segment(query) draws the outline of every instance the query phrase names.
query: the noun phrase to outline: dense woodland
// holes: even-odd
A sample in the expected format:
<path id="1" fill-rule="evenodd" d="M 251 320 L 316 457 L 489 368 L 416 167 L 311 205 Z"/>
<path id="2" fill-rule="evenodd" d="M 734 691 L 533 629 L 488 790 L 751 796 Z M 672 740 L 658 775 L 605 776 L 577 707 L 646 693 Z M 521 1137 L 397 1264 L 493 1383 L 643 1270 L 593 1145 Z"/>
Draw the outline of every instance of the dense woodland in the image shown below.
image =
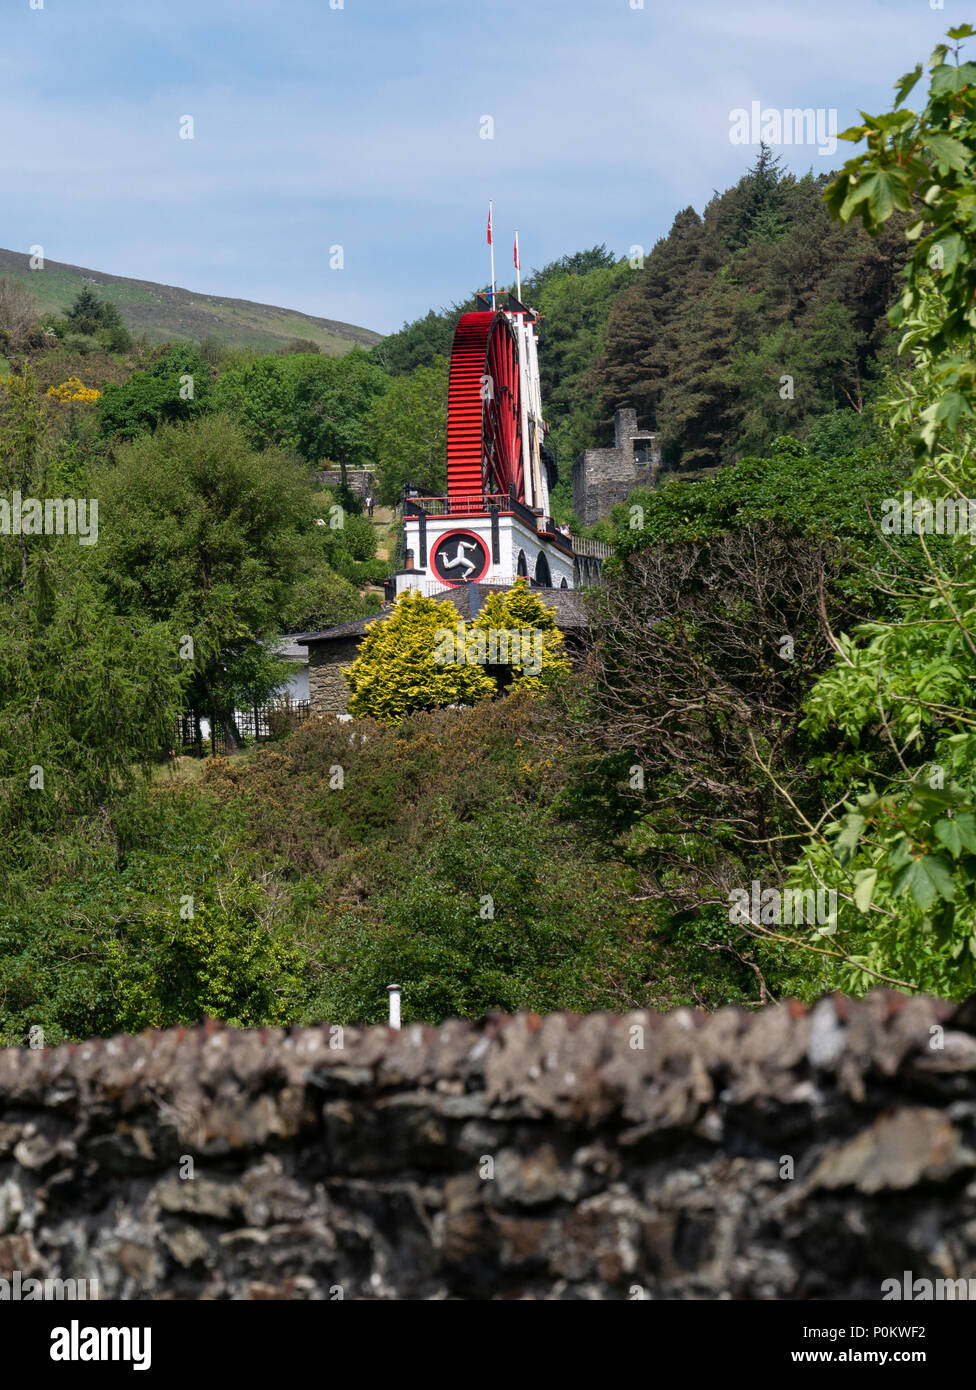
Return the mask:
<path id="1" fill-rule="evenodd" d="M 542 359 L 564 516 L 573 454 L 606 439 L 615 406 L 630 403 L 662 437 L 671 471 L 656 492 L 637 492 L 598 529 L 615 547 L 603 586 L 588 593 L 593 645 L 572 669 L 532 595 L 510 595 L 508 617 L 546 630 L 543 673 L 445 683 L 429 661 L 437 602 L 406 602 L 364 647 L 354 680 L 356 722 L 314 719 L 268 744 L 197 762 L 170 756 L 178 712 L 201 707 L 232 723 L 235 701 L 272 694 L 287 674 L 269 646 L 280 633 L 368 613 L 377 577 L 376 533 L 347 489 L 319 490 L 316 468 L 372 466 L 388 503 L 408 479 L 434 491 L 443 483 L 446 362 L 459 305 L 416 321 L 371 350 L 329 359 L 300 341 L 278 354 L 228 352 L 211 343 L 133 344 L 109 305 L 88 294 L 64 317 L 39 316 L 23 289 L 0 280 L 0 495 L 98 498 L 99 543 L 83 548 L 73 536 L 0 536 L 0 831 L 6 862 L 0 897 L 0 1042 L 19 1043 L 39 1024 L 48 1041 L 218 1017 L 239 1024 L 382 1019 L 390 979 L 403 982 L 406 1019 L 490 1010 L 744 1004 L 878 984 L 964 997 L 976 984 L 975 563 L 969 537 L 880 531 L 885 498 L 974 494 L 976 240 L 968 223 L 976 181 L 976 84 L 945 47 L 901 83 L 895 108 L 859 129 L 867 148 L 829 181 L 785 175 L 767 149 L 733 189 L 681 214 L 640 265 L 596 247 L 549 264 L 522 287 L 544 317 Z M 751 886 L 837 894 L 830 920 L 792 925 L 729 905 Z"/>
<path id="2" fill-rule="evenodd" d="M 827 458 L 878 440 L 871 408 L 896 347 L 886 313 L 896 295 L 907 253 L 903 217 L 893 217 L 875 238 L 859 227 L 833 222 L 822 200 L 828 177 L 793 178 L 764 146 L 752 169 L 730 190 L 713 198 L 701 216 L 691 207 L 678 213 L 669 233 L 646 254 L 617 260 L 602 246 L 561 258 L 522 281 L 523 300 L 540 312 L 540 370 L 551 445 L 561 468 L 556 510 L 569 519 L 571 467 L 583 448 L 612 443 L 612 414 L 619 405 L 637 408 L 640 427 L 659 431 L 666 462 L 686 474 L 766 451 L 777 436 L 789 432 Z M 446 388 L 446 362 L 458 313 L 475 307 L 474 297 L 438 313 L 432 311 L 373 349 L 373 354 L 398 381 L 397 400 L 426 385 L 430 409 Z"/>

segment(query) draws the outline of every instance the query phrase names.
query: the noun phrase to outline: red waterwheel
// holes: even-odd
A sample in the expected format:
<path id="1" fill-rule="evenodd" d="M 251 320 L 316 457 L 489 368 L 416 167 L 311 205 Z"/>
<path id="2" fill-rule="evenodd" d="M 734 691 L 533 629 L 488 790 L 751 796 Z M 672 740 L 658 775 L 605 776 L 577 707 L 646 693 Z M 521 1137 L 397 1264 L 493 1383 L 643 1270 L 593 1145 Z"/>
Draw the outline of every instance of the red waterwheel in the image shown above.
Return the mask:
<path id="1" fill-rule="evenodd" d="M 454 502 L 488 493 L 508 493 L 513 484 L 518 501 L 525 501 L 522 459 L 521 416 L 517 339 L 509 321 L 502 312 L 468 312 L 459 320 L 453 343 L 449 380 L 447 464 L 449 498 Z"/>

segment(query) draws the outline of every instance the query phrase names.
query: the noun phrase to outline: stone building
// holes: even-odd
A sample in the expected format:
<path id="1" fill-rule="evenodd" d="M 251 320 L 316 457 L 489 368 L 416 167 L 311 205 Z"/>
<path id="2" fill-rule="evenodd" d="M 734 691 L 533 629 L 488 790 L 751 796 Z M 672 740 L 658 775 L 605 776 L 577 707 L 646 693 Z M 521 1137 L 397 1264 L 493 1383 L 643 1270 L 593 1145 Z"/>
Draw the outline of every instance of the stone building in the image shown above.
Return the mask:
<path id="1" fill-rule="evenodd" d="M 573 498 L 576 515 L 583 526 L 589 526 L 609 515 L 613 506 L 625 501 L 634 489 L 641 486 L 655 488 L 661 464 L 661 455 L 655 433 L 638 430 L 636 410 L 628 408 L 617 409 L 614 418 L 615 443 L 613 448 L 587 449 L 573 466 Z"/>
<path id="2" fill-rule="evenodd" d="M 298 635 L 293 640 L 307 648 L 310 710 L 314 714 L 346 714 L 348 710 L 349 688 L 342 674 L 355 660 L 367 627 L 375 621 L 384 621 L 392 615 L 393 609 L 392 605 L 375 614 L 342 624 L 326 630 Z M 580 653 L 585 645 L 587 621 L 580 591 L 572 589 L 551 589 L 534 587 L 531 592 L 555 612 L 557 625 L 563 634 L 568 654 L 571 658 Z M 438 601 L 450 601 L 457 607 L 460 615 L 469 621 L 476 617 L 486 599 L 494 592 L 505 591 L 512 586 L 468 582 L 432 595 Z"/>

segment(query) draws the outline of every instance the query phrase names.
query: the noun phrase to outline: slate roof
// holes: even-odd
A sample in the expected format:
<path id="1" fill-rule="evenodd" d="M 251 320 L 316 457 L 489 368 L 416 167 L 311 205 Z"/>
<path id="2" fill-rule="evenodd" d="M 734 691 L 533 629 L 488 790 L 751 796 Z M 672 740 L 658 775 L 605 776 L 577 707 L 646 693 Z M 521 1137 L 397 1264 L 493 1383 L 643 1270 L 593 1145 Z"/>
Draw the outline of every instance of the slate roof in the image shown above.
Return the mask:
<path id="1" fill-rule="evenodd" d="M 308 652 L 299 642 L 294 635 L 288 634 L 283 636 L 276 643 L 272 644 L 272 649 L 276 655 L 295 661 L 307 661 Z"/>
<path id="2" fill-rule="evenodd" d="M 557 625 L 562 631 L 583 631 L 588 625 L 580 590 L 548 588 L 533 588 L 529 591 L 555 611 Z M 372 622 L 389 618 L 393 612 L 393 604 L 376 613 L 319 631 L 293 635 L 292 640 L 304 646 L 364 636 L 366 629 Z M 438 601 L 451 601 L 465 618 L 470 612 L 470 588 L 478 589 L 478 609 L 492 593 L 510 591 L 512 585 L 458 584 L 443 593 L 432 595 Z"/>

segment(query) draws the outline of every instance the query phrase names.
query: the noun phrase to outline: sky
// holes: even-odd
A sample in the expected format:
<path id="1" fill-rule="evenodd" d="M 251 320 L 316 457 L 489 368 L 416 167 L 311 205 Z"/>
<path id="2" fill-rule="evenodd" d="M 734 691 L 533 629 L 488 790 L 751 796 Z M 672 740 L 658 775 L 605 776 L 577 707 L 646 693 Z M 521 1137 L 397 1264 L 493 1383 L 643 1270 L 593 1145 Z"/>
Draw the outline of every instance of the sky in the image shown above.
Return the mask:
<path id="1" fill-rule="evenodd" d="M 864 111 L 888 110 L 896 78 L 928 56 L 947 28 L 974 18 L 954 0 L 809 0 L 491 0 L 12 0 L 5 0 L 0 17 L 0 245 L 100 271 L 279 305 L 385 332 L 488 284 L 487 206 L 493 199 L 497 282 L 511 281 L 513 232 L 518 228 L 523 271 L 602 242 L 617 255 L 652 246 L 689 204 L 699 210 L 753 164 L 759 146 L 730 140 L 734 110 L 813 108 L 843 131 Z M 830 172 L 854 151 L 842 141 L 832 155 L 811 144 L 773 146 L 793 173 Z"/>

